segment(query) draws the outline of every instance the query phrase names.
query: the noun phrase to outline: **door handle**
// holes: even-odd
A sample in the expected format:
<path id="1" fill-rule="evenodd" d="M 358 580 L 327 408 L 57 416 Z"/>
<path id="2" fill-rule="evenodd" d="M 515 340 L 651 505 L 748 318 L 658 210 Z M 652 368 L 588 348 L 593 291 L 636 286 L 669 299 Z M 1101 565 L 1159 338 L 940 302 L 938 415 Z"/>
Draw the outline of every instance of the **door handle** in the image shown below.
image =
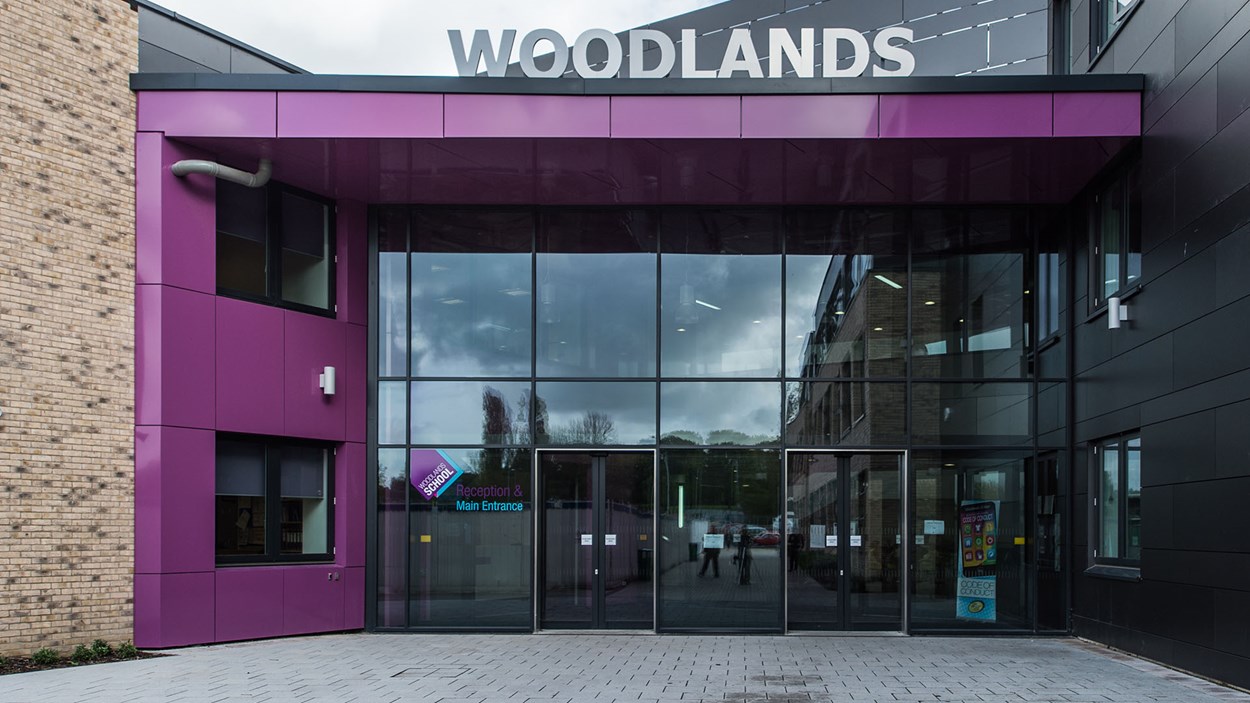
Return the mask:
<path id="1" fill-rule="evenodd" d="M 598 576 L 599 574 L 599 569 L 594 569 L 594 575 Z"/>

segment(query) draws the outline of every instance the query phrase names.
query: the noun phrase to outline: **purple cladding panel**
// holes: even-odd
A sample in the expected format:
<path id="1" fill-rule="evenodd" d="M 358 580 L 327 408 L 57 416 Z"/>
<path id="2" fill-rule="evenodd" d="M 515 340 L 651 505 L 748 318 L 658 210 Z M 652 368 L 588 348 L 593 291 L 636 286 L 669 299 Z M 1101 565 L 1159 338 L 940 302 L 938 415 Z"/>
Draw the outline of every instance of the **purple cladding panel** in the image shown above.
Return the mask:
<path id="1" fill-rule="evenodd" d="M 341 441 L 345 438 L 345 387 L 357 378 L 356 373 L 344 365 L 347 330 L 350 326 L 332 319 L 286 310 L 283 314 L 285 333 L 284 407 L 285 421 L 283 435 Z M 325 395 L 320 387 L 319 379 L 325 366 L 335 367 L 338 382 L 335 395 Z"/>
<path id="2" fill-rule="evenodd" d="M 281 634 L 288 635 L 330 631 L 343 629 L 344 607 L 343 569 L 332 565 L 308 565 L 283 568 L 283 600 L 282 605 L 283 625 Z"/>
<path id="3" fill-rule="evenodd" d="M 878 138 L 878 95 L 762 95 L 742 97 L 742 138 L 822 138 L 829 139 L 852 138 Z"/>
<path id="4" fill-rule="evenodd" d="M 210 429 L 214 427 L 215 381 L 214 336 L 214 299 L 210 296 L 168 286 L 136 285 L 135 333 L 136 337 L 136 425 L 166 425 Z"/>
<path id="5" fill-rule="evenodd" d="M 368 228 L 367 206 L 359 201 L 341 200 L 337 203 L 336 230 L 338 265 L 336 271 L 336 292 L 338 307 L 337 320 L 363 325 L 367 325 L 368 305 L 367 286 L 359 284 L 367 280 L 368 266 L 367 256 Z"/>
<path id="6" fill-rule="evenodd" d="M 360 629 L 364 627 L 365 592 L 365 567 L 347 568 L 343 576 L 344 586 L 344 614 L 343 629 Z"/>
<path id="7" fill-rule="evenodd" d="M 1115 136 L 1137 137 L 1141 135 L 1141 95 L 1135 92 L 1120 92 L 1116 93 L 1058 93 L 1054 95 L 1054 137 Z"/>
<path id="8" fill-rule="evenodd" d="M 170 137 L 190 136 L 203 137 L 247 137 L 276 138 L 276 94 L 271 92 L 210 91 L 148 91 L 138 93 L 137 112 L 137 132 L 161 132 Z"/>
<path id="9" fill-rule="evenodd" d="M 609 137 L 610 113 L 609 97 L 595 96 L 497 95 L 445 95 L 445 137 Z"/>
<path id="10" fill-rule="evenodd" d="M 335 458 L 335 492 L 337 507 L 335 515 L 335 543 L 338 547 L 337 563 L 350 567 L 361 567 L 365 566 L 366 478 L 366 445 L 348 442 L 341 445 Z"/>
<path id="11" fill-rule="evenodd" d="M 144 574 L 212 571 L 214 567 L 214 511 L 212 499 L 215 482 L 214 446 L 215 436 L 212 431 L 169 427 L 139 426 L 135 432 L 135 573 Z"/>
<path id="12" fill-rule="evenodd" d="M 613 138 L 737 138 L 742 135 L 741 98 L 736 96 L 619 96 L 612 98 L 611 113 Z"/>
<path id="13" fill-rule="evenodd" d="M 284 338 L 283 311 L 275 307 L 218 296 L 216 300 L 217 347 L 216 351 L 217 387 L 216 428 L 220 430 L 262 434 L 282 435 L 284 428 Z"/>
<path id="14" fill-rule="evenodd" d="M 880 137 L 885 138 L 941 138 L 964 137 L 989 138 L 1022 137 L 1049 137 L 1052 133 L 1052 97 L 1050 93 L 1021 93 L 1007 94 L 970 94 L 880 95 Z"/>
<path id="15" fill-rule="evenodd" d="M 367 385 L 367 360 L 368 332 L 367 327 L 347 324 L 344 328 L 345 338 L 345 367 L 339 374 L 339 381 L 345 404 L 346 421 L 345 440 L 351 442 L 366 442 Z"/>
<path id="16" fill-rule="evenodd" d="M 136 574 L 134 586 L 134 644 L 141 648 L 164 648 L 206 643 L 214 641 L 214 572 L 178 574 Z"/>
<path id="17" fill-rule="evenodd" d="M 283 611 L 282 607 L 284 580 L 283 567 L 247 567 L 217 569 L 215 577 L 216 609 L 216 641 L 228 641 L 277 636 L 283 632 Z"/>
<path id="18" fill-rule="evenodd" d="M 277 137 L 282 138 L 315 138 L 330 135 L 349 138 L 398 138 L 441 137 L 443 133 L 443 96 L 439 94 L 284 92 L 277 95 Z"/>

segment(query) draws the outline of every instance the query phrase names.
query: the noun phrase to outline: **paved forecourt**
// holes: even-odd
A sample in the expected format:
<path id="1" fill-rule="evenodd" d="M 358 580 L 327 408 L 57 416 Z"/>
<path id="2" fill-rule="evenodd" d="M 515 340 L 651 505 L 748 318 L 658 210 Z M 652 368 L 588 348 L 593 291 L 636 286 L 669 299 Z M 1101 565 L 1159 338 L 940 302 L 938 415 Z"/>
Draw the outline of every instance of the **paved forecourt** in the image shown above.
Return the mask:
<path id="1" fill-rule="evenodd" d="M 785 703 L 931 701 L 1126 702 L 1163 701 L 1181 703 L 1250 702 L 1247 695 L 1076 640 L 901 637 L 664 636 L 616 634 L 463 635 L 388 635 L 344 634 L 179 649 L 162 658 L 0 677 L 0 700 L 6 703 L 76 701 L 99 703 L 159 701 L 389 702 L 458 703 L 729 701 L 735 703 Z"/>

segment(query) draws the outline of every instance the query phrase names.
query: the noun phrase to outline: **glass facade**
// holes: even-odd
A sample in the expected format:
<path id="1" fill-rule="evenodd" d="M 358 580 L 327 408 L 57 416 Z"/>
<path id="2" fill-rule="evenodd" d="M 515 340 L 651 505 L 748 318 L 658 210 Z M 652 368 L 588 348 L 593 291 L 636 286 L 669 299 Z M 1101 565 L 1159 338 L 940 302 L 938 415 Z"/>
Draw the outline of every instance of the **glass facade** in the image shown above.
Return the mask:
<path id="1" fill-rule="evenodd" d="M 1031 208 L 732 209 L 666 208 L 444 208 L 376 207 L 371 351 L 376 403 L 370 408 L 376 475 L 374 624 L 380 629 L 502 629 L 618 627 L 665 631 L 782 631 L 788 629 L 1031 630 L 1051 628 L 1037 611 L 1039 564 L 1057 568 L 1061 521 L 1039 496 L 1057 481 L 1058 464 L 1039 455 L 1065 446 L 1067 361 L 1054 344 L 1039 352 L 1037 339 L 1052 336 L 1070 295 L 1048 266 L 1066 246 L 1054 233 L 1052 212 Z M 1061 612 L 1063 596 L 1047 586 L 1047 608 Z"/>

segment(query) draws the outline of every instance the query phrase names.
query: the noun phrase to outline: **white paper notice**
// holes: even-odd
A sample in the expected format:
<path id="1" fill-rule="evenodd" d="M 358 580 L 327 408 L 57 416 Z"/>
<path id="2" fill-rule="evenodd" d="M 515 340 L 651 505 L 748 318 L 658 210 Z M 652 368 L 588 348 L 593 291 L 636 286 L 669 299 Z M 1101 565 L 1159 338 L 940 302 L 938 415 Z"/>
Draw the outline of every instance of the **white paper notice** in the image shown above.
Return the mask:
<path id="1" fill-rule="evenodd" d="M 814 524 L 809 527 L 809 542 L 810 548 L 817 549 L 822 548 L 826 546 L 826 529 L 825 525 L 818 525 Z"/>
<path id="2" fill-rule="evenodd" d="M 580 544 L 583 546 L 593 546 L 593 534 L 581 534 L 580 537 Z"/>
<path id="3" fill-rule="evenodd" d="M 901 544 L 901 535 L 896 534 L 895 537 L 895 543 L 897 544 Z"/>
<path id="4" fill-rule="evenodd" d="M 858 547 L 862 546 L 862 535 L 852 535 L 850 538 L 850 547 Z"/>
<path id="5" fill-rule="evenodd" d="M 607 534 L 604 538 L 604 542 L 605 546 L 616 546 L 617 542 L 617 536 L 614 534 Z"/>
<path id="6" fill-rule="evenodd" d="M 945 531 L 945 526 L 943 521 L 939 520 L 925 520 L 923 526 L 923 533 L 927 535 L 943 535 Z"/>
<path id="7" fill-rule="evenodd" d="M 925 535 L 915 535 L 915 545 L 925 545 Z"/>
<path id="8" fill-rule="evenodd" d="M 703 549 L 724 549 L 724 534 L 703 534 Z"/>
<path id="9" fill-rule="evenodd" d="M 825 539 L 825 547 L 838 547 L 838 535 L 828 535 Z"/>

